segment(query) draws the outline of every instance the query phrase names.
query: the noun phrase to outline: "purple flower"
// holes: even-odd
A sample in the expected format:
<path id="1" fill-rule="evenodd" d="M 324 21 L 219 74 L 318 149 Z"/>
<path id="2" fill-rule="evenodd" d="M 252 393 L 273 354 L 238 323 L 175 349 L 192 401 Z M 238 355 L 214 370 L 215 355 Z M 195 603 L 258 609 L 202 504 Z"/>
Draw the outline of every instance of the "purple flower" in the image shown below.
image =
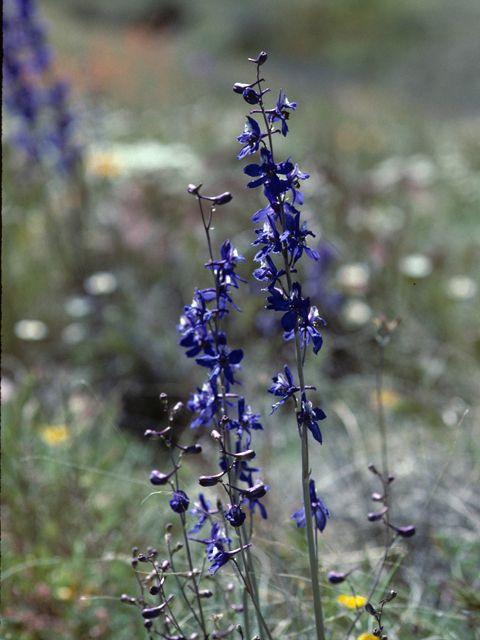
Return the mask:
<path id="1" fill-rule="evenodd" d="M 236 157 L 240 159 L 246 156 L 254 153 L 258 151 L 260 142 L 267 134 L 261 132 L 260 128 L 256 120 L 247 115 L 247 121 L 244 128 L 244 132 L 236 138 L 240 143 L 245 145 Z"/>
<path id="2" fill-rule="evenodd" d="M 273 294 L 266 299 L 269 304 L 266 308 L 278 311 L 286 311 L 281 320 L 281 324 L 284 331 L 291 331 L 295 328 L 298 318 L 305 320 L 308 315 L 310 304 L 310 298 L 302 298 L 301 293 L 301 285 L 297 282 L 292 283 L 292 289 L 289 297 L 286 297 L 282 292 L 275 288 L 269 290 Z"/>
<path id="3" fill-rule="evenodd" d="M 222 245 L 221 250 L 221 260 L 211 262 L 206 264 L 206 268 L 213 269 L 219 283 L 227 287 L 232 286 L 238 289 L 238 281 L 247 282 L 235 273 L 235 270 L 239 261 L 245 261 L 244 257 L 239 255 L 235 247 L 231 244 L 230 240 L 226 240 Z"/>
<path id="4" fill-rule="evenodd" d="M 267 110 L 269 122 L 275 122 L 280 120 L 282 124 L 282 132 L 283 136 L 286 136 L 288 132 L 288 127 L 286 121 L 289 117 L 290 113 L 284 110 L 289 109 L 295 110 L 297 106 L 297 102 L 289 102 L 286 96 L 286 94 L 282 94 L 283 89 L 281 89 L 278 97 L 276 109 L 268 111 Z"/>
<path id="5" fill-rule="evenodd" d="M 198 501 L 192 509 L 190 509 L 189 514 L 193 516 L 199 516 L 197 523 L 195 524 L 189 532 L 190 535 L 194 535 L 198 533 L 203 527 L 209 516 L 218 512 L 217 510 L 211 510 L 211 500 L 206 501 L 203 493 L 199 493 Z"/>
<path id="6" fill-rule="evenodd" d="M 316 527 L 320 532 L 324 531 L 327 521 L 330 516 L 330 513 L 321 500 L 316 496 L 315 483 L 313 479 L 309 479 L 309 487 L 310 499 L 312 515 L 315 519 Z M 296 527 L 301 528 L 305 527 L 306 521 L 305 508 L 303 507 L 291 515 L 291 519 L 296 519 Z"/>
<path id="7" fill-rule="evenodd" d="M 190 426 L 191 429 L 202 426 L 206 426 L 210 425 L 217 411 L 218 405 L 217 396 L 214 384 L 211 381 L 207 381 L 201 390 L 197 386 L 197 393 L 191 393 L 191 397 L 187 404 L 187 408 L 193 412 L 199 412 L 199 414 L 192 422 Z"/>
<path id="8" fill-rule="evenodd" d="M 186 511 L 188 507 L 190 500 L 183 490 L 176 490 L 174 494 L 173 498 L 169 500 L 170 506 L 174 512 L 178 513 L 182 513 Z"/>
<path id="9" fill-rule="evenodd" d="M 265 194 L 271 203 L 275 202 L 277 197 L 281 194 L 286 192 L 290 187 L 288 180 L 281 180 L 278 175 L 287 175 L 295 168 L 290 159 L 282 163 L 275 164 L 271 152 L 265 148 L 260 149 L 260 157 L 261 165 L 253 164 L 247 165 L 243 170 L 246 174 L 257 179 L 252 181 L 247 184 L 247 188 L 254 188 L 265 183 Z"/>
<path id="10" fill-rule="evenodd" d="M 292 373 L 287 364 L 284 367 L 285 374 L 280 373 L 276 376 L 272 378 L 273 383 L 268 392 L 276 396 L 280 396 L 283 398 L 273 406 L 270 415 L 276 411 L 280 405 L 284 404 L 294 393 L 300 391 L 300 387 L 295 386 Z"/>
<path id="11" fill-rule="evenodd" d="M 231 420 L 226 427 L 227 430 L 237 429 L 237 437 L 241 440 L 245 431 L 247 433 L 246 444 L 246 448 L 250 447 L 251 439 L 251 429 L 258 430 L 263 430 L 263 425 L 257 420 L 260 418 L 260 414 L 253 414 L 250 407 L 245 405 L 245 398 L 241 397 L 238 401 L 238 420 Z"/>
<path id="12" fill-rule="evenodd" d="M 322 435 L 317 422 L 326 418 L 325 412 L 319 408 L 313 408 L 311 402 L 307 400 L 305 393 L 303 391 L 302 398 L 301 411 L 297 415 L 297 421 L 299 429 L 304 423 L 312 433 L 315 440 L 322 444 Z"/>
<path id="13" fill-rule="evenodd" d="M 243 351 L 240 349 L 230 351 L 226 345 L 226 337 L 223 332 L 219 332 L 218 339 L 218 350 L 217 354 L 213 356 L 207 355 L 201 356 L 196 359 L 197 364 L 206 367 L 211 368 L 210 380 L 215 381 L 223 370 L 227 391 L 229 390 L 229 384 L 236 384 L 232 373 L 236 369 L 241 368 L 239 364 L 243 357 Z"/>
<path id="14" fill-rule="evenodd" d="M 301 340 L 301 348 L 308 346 L 312 341 L 314 354 L 318 354 L 323 344 L 323 339 L 318 329 L 320 324 L 326 325 L 326 322 L 319 316 L 317 308 L 313 304 L 310 308 L 307 318 L 302 319 L 298 326 L 298 329 Z M 294 338 L 294 330 L 284 333 L 283 337 L 286 341 Z"/>
<path id="15" fill-rule="evenodd" d="M 228 512 L 225 514 L 225 518 L 230 522 L 232 526 L 236 527 L 240 527 L 246 519 L 246 514 L 242 511 L 240 506 L 236 505 L 230 505 Z"/>

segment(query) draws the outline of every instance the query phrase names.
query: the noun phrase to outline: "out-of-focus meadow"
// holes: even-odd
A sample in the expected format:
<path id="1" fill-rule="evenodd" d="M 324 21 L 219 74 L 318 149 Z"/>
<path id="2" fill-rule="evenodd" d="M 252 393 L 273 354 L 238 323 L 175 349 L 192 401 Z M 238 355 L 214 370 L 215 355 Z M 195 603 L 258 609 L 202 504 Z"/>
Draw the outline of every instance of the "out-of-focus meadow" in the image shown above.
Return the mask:
<path id="1" fill-rule="evenodd" d="M 247 260 L 239 272 L 248 282 L 235 300 L 243 311 L 229 319 L 230 343 L 245 350 L 242 378 L 253 409 L 261 412 L 266 431 L 255 440 L 263 478 L 271 487 L 267 502 L 270 519 L 257 530 L 255 551 L 276 637 L 296 637 L 288 611 L 309 599 L 303 536 L 289 519 L 301 502 L 298 440 L 291 407 L 271 415 L 270 381 L 293 357 L 264 308 L 264 297 L 253 277 L 253 214 L 262 204 L 257 193 L 247 192 L 236 137 L 242 132 L 248 105 L 232 93 L 232 83 L 253 80 L 248 58 L 264 50 L 270 55 L 264 72 L 273 102 L 280 87 L 299 105 L 291 117 L 289 139 L 277 141 L 278 155 L 290 155 L 311 178 L 305 182 L 305 212 L 323 260 L 304 266 L 305 288 L 327 322 L 322 352 L 308 361 L 306 374 L 329 418 L 323 424 L 324 445 L 313 449 L 311 462 L 319 492 L 333 514 L 320 541 L 320 559 L 325 570 L 362 565 L 356 592 L 365 595 L 371 582 L 370 570 L 383 550 L 381 526 L 366 520 L 375 483 L 366 465 L 380 460 L 375 387 L 378 356 L 373 319 L 381 314 L 402 319 L 386 351 L 383 391 L 397 522 L 416 525 L 417 535 L 396 548 L 382 588 L 394 588 L 399 595 L 388 611 L 389 638 L 474 639 L 480 626 L 480 495 L 480 287 L 480 6 L 470 0 L 343 0 L 339 1 L 117 0 L 43 0 L 39 6 L 48 23 L 49 42 L 56 51 L 55 74 L 69 79 L 83 164 L 75 181 L 66 182 L 47 168 L 27 176 L 9 138 L 16 120 L 4 110 L 3 178 L 2 435 L 2 636 L 14 640 L 142 638 L 144 632 L 137 612 L 118 601 L 121 593 L 135 594 L 136 582 L 129 560 L 132 545 L 161 547 L 168 514 L 149 493 L 148 473 L 162 465 L 164 453 L 140 436 L 163 421 L 159 392 L 185 402 L 204 375 L 177 345 L 176 323 L 196 286 L 208 286 L 207 253 L 195 201 L 186 192 L 186 184 L 202 182 L 207 193 L 233 192 L 234 201 L 218 212 L 214 235 L 217 250 L 228 236 Z M 323 576 L 327 624 L 342 638 L 352 616 Z M 203 463 L 184 471 L 185 484 L 193 488 Z M 191 418 L 185 409 L 179 428 L 187 428 Z"/>

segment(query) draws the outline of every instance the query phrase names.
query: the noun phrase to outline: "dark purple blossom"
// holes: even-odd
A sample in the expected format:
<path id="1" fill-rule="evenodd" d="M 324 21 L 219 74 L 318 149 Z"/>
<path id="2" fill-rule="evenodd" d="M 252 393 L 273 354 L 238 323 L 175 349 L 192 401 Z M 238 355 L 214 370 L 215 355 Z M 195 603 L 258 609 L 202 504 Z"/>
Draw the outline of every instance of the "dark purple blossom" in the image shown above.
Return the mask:
<path id="1" fill-rule="evenodd" d="M 210 380 L 215 381 L 219 376 L 222 370 L 224 373 L 226 386 L 228 391 L 229 385 L 237 382 L 233 376 L 234 370 L 241 368 L 239 364 L 244 355 L 242 349 L 237 349 L 230 351 L 226 344 L 226 337 L 223 332 L 219 332 L 218 339 L 218 349 L 217 354 L 213 356 L 207 355 L 201 356 L 196 359 L 197 364 L 212 369 L 210 376 Z"/>
<path id="2" fill-rule="evenodd" d="M 225 518 L 229 521 L 232 526 L 236 527 L 240 527 L 244 522 L 246 518 L 246 514 L 242 510 L 240 506 L 236 505 L 230 505 L 228 511 L 225 515 Z"/>
<path id="3" fill-rule="evenodd" d="M 247 121 L 244 128 L 244 132 L 236 138 L 241 144 L 245 145 L 236 157 L 241 159 L 248 155 L 252 154 L 258 151 L 261 140 L 268 134 L 262 133 L 258 124 L 255 119 L 254 119 L 247 115 Z"/>
<path id="4" fill-rule="evenodd" d="M 260 414 L 254 414 L 249 406 L 245 406 L 245 398 L 241 397 L 238 401 L 238 419 L 229 421 L 228 425 L 226 427 L 227 430 L 232 430 L 236 428 L 237 436 L 241 442 L 244 433 L 248 434 L 247 435 L 245 447 L 248 449 L 251 442 L 251 429 L 258 430 L 263 430 L 263 425 L 257 420 L 260 418 Z"/>
<path id="5" fill-rule="evenodd" d="M 213 269 L 219 283 L 227 287 L 232 286 L 238 289 L 238 281 L 247 282 L 235 273 L 238 262 L 245 261 L 244 257 L 239 255 L 235 247 L 231 244 L 230 240 L 226 240 L 222 245 L 221 250 L 221 260 L 214 261 L 206 264 L 206 268 Z"/>
<path id="6" fill-rule="evenodd" d="M 299 429 L 304 423 L 312 433 L 315 440 L 322 444 L 322 435 L 318 425 L 318 421 L 325 419 L 326 415 L 322 409 L 313 407 L 311 402 L 307 400 L 305 393 L 302 393 L 301 411 L 297 415 L 297 420 Z"/>
<path id="7" fill-rule="evenodd" d="M 201 390 L 197 387 L 197 393 L 191 393 L 191 398 L 187 403 L 187 407 L 190 411 L 200 413 L 192 422 L 190 426 L 192 429 L 197 427 L 210 425 L 218 409 L 218 401 L 215 386 L 211 381 L 207 381 Z"/>
<path id="8" fill-rule="evenodd" d="M 281 121 L 282 132 L 283 136 L 286 136 L 288 132 L 288 127 L 286 121 L 289 117 L 289 112 L 285 109 L 290 109 L 295 110 L 297 106 L 297 102 L 289 102 L 285 94 L 282 95 L 283 88 L 282 90 L 281 88 L 277 102 L 276 108 L 269 111 L 267 110 L 269 122 Z"/>
<path id="9" fill-rule="evenodd" d="M 300 391 L 300 387 L 295 386 L 292 373 L 288 365 L 284 365 L 284 370 L 285 374 L 280 373 L 276 376 L 272 378 L 273 383 L 268 392 L 276 396 L 280 396 L 282 399 L 273 406 L 270 415 L 274 413 L 278 408 L 279 406 L 283 404 L 298 391 Z M 308 387 L 313 389 L 315 387 Z"/>
<path id="10" fill-rule="evenodd" d="M 186 511 L 188 507 L 190 500 L 184 491 L 180 490 L 176 490 L 174 494 L 173 498 L 169 500 L 170 506 L 174 512 L 178 513 L 182 513 Z"/>
<path id="11" fill-rule="evenodd" d="M 312 515 L 315 519 L 316 527 L 320 532 L 324 531 L 327 521 L 330 516 L 330 513 L 321 500 L 316 496 L 315 483 L 313 479 L 309 479 L 309 487 L 310 499 Z M 302 528 L 306 526 L 306 521 L 305 508 L 303 507 L 291 515 L 291 519 L 296 519 L 296 528 Z"/>
<path id="12" fill-rule="evenodd" d="M 301 285 L 297 282 L 292 283 L 292 289 L 289 297 L 286 297 L 284 293 L 276 288 L 269 289 L 272 295 L 267 298 L 268 306 L 265 308 L 285 312 L 281 320 L 281 324 L 284 331 L 290 331 L 294 329 L 298 319 L 305 320 L 308 316 L 310 305 L 310 298 L 302 298 L 301 291 Z"/>
<path id="13" fill-rule="evenodd" d="M 314 355 L 318 353 L 323 344 L 323 338 L 319 331 L 319 326 L 327 324 L 319 315 L 316 307 L 312 305 L 306 319 L 302 319 L 298 326 L 298 329 L 301 341 L 301 347 L 303 348 L 312 342 Z M 283 338 L 288 341 L 294 338 L 294 331 L 289 331 L 284 333 Z"/>
<path id="14" fill-rule="evenodd" d="M 195 535 L 201 530 L 211 514 L 214 514 L 218 512 L 218 510 L 211 510 L 211 500 L 206 501 L 203 493 L 199 493 L 198 502 L 195 503 L 194 507 L 190 509 L 189 514 L 193 516 L 198 516 L 198 521 L 192 528 L 189 532 L 190 535 Z"/>

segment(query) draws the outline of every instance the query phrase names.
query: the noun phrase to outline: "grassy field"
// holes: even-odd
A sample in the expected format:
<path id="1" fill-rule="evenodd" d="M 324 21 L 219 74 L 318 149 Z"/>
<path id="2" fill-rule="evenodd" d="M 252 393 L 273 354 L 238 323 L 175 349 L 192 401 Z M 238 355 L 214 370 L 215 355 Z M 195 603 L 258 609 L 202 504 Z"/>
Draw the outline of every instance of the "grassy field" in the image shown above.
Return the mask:
<path id="1" fill-rule="evenodd" d="M 264 297 L 254 279 L 252 214 L 262 205 L 257 194 L 245 191 L 245 176 L 236 157 L 247 106 L 230 90 L 235 81 L 249 81 L 248 58 L 263 49 L 270 54 L 264 73 L 275 100 L 280 87 L 299 104 L 289 123 L 291 135 L 278 143 L 279 155 L 291 156 L 307 173 L 304 214 L 317 238 L 311 244 L 330 260 L 301 266 L 301 279 L 326 321 L 323 351 L 308 360 L 305 373 L 329 419 L 321 425 L 325 443 L 310 455 L 318 491 L 332 515 L 318 543 L 326 622 L 331 640 L 344 638 L 355 611 L 336 599 L 350 590 L 328 583 L 326 572 L 362 568 L 352 576 L 353 593 L 366 597 L 383 550 L 383 529 L 367 520 L 371 493 L 379 489 L 367 465 L 380 462 L 377 386 L 379 353 L 373 320 L 381 314 L 401 321 L 385 351 L 381 396 L 387 430 L 389 466 L 396 477 L 393 490 L 395 522 L 415 525 L 418 533 L 393 549 L 373 600 L 393 588 L 399 595 L 384 611 L 389 640 L 474 640 L 480 638 L 480 534 L 480 368 L 480 141 L 477 6 L 464 0 L 455 9 L 446 1 L 392 3 L 386 0 L 327 2 L 160 2 L 156 4 L 117 2 L 40 2 L 57 55 L 55 73 L 71 77 L 83 166 L 75 181 L 66 183 L 43 167 L 39 175 L 27 177 L 8 139 L 16 120 L 5 111 L 3 156 L 2 471 L 2 638 L 14 640 L 130 639 L 146 637 L 138 611 L 120 602 L 122 592 L 136 597 L 137 581 L 130 565 L 132 546 L 163 548 L 166 523 L 173 518 L 164 496 L 150 495 L 149 472 L 166 464 L 166 451 L 141 437 L 144 431 L 165 423 L 158 394 L 185 402 L 205 373 L 182 355 L 175 326 L 195 287 L 208 286 L 207 253 L 198 213 L 185 185 L 202 181 L 208 193 L 231 191 L 234 197 L 214 227 L 215 250 L 228 236 L 247 260 L 239 272 L 248 282 L 235 300 L 243 313 L 229 318 L 229 334 L 244 351 L 242 389 L 266 427 L 254 441 L 263 479 L 272 488 L 265 501 L 270 519 L 256 523 L 254 553 L 266 615 L 276 638 L 310 637 L 312 620 L 305 539 L 289 518 L 302 502 L 297 431 L 291 406 L 271 415 L 270 381 L 294 356 L 264 309 Z M 182 482 L 194 496 L 198 477 L 218 464 L 206 430 L 195 435 L 206 449 L 202 460 L 182 469 Z M 228 566 L 207 584 L 214 592 L 212 613 L 234 572 Z M 178 438 L 191 442 L 186 409 L 178 421 Z M 362 616 L 352 638 L 371 631 L 371 621 Z"/>

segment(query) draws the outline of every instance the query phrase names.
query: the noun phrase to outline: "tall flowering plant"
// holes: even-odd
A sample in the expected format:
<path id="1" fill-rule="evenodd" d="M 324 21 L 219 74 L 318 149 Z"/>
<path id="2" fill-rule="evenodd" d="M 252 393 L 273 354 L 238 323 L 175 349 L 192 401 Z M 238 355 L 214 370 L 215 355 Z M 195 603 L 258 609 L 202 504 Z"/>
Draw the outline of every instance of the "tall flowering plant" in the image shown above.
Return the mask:
<path id="1" fill-rule="evenodd" d="M 262 187 L 267 205 L 253 215 L 252 222 L 263 225 L 255 230 L 257 237 L 253 244 L 259 250 L 253 259 L 261 265 L 254 271 L 254 276 L 265 284 L 267 309 L 280 313 L 284 340 L 293 342 L 296 356 L 296 379 L 287 363 L 283 372 L 274 377 L 270 392 L 281 399 L 272 407 L 272 412 L 292 397 L 296 411 L 296 422 L 301 443 L 301 478 L 303 493 L 303 507 L 293 514 L 297 527 L 306 527 L 316 626 L 318 640 L 325 639 L 313 521 L 318 531 L 323 531 L 330 513 L 317 495 L 309 464 L 309 432 L 316 442 L 323 444 L 319 423 L 327 417 L 322 409 L 314 406 L 307 393 L 315 387 L 305 384 L 304 367 L 308 347 L 317 355 L 323 342 L 320 330 L 324 322 L 316 308 L 302 290 L 302 284 L 294 279 L 298 261 L 305 256 L 312 260 L 318 260 L 320 255 L 307 244 L 309 237 L 314 237 L 306 222 L 301 220 L 300 206 L 305 202 L 300 183 L 309 178 L 289 156 L 286 160 L 277 161 L 273 143 L 275 133 L 286 137 L 289 131 L 287 122 L 298 103 L 289 101 L 281 88 L 274 108 L 266 108 L 264 97 L 271 89 L 264 87 L 261 68 L 268 58 L 264 51 L 255 59 L 249 59 L 256 67 L 256 79 L 250 83 L 236 83 L 232 89 L 254 108 L 247 117 L 244 131 L 237 139 L 243 146 L 237 157 L 241 159 L 258 152 L 259 160 L 244 167 L 243 171 L 251 179 L 246 186 L 250 189 Z M 261 124 L 255 118 L 257 114 Z"/>
<path id="2" fill-rule="evenodd" d="M 217 207 L 227 204 L 232 198 L 230 192 L 211 197 L 201 194 L 201 185 L 189 185 L 188 190 L 197 200 L 207 242 L 209 259 L 205 266 L 211 275 L 211 286 L 195 290 L 191 304 L 185 306 L 177 328 L 181 336 L 178 344 L 185 349 L 185 355 L 207 371 L 204 384 L 193 391 L 186 407 L 194 414 L 190 429 L 209 428 L 219 451 L 219 469 L 216 473 L 200 476 L 199 483 L 202 488 L 220 487 L 225 495 L 224 502 L 218 497 L 216 507 L 201 491 L 194 502 L 180 486 L 180 471 L 184 456 L 201 453 L 202 447 L 198 444 L 183 447 L 173 439 L 175 417 L 182 408 L 181 404 L 170 409 L 166 395 L 161 396 L 170 419 L 168 426 L 161 431 L 148 430 L 145 435 L 150 438 L 162 440 L 169 451 L 172 469 L 166 473 L 154 469 L 150 475 L 150 483 L 156 487 L 170 486 L 170 509 L 179 516 L 184 540 L 172 548 L 170 526 L 166 537 L 169 557 L 159 563 L 156 549 L 140 555 L 135 548 L 132 563 L 135 569 L 139 562 L 152 564 L 145 578 L 139 578 L 141 598 L 122 596 L 122 600 L 140 607 L 149 635 L 159 634 L 166 638 L 187 637 L 186 626 L 180 621 L 170 603 L 174 594 L 167 594 L 166 589 L 174 579 L 198 631 L 188 637 L 209 637 L 208 619 L 204 612 L 204 600 L 213 595 L 211 591 L 199 588 L 206 573 L 212 576 L 227 564 L 234 566 L 244 587 L 244 603 L 237 606 L 227 600 L 231 612 L 243 611 L 245 634 L 250 637 L 249 601 L 253 603 L 261 637 L 271 637 L 260 607 L 257 582 L 250 553 L 253 516 L 257 511 L 264 520 L 268 513 L 262 501 L 269 489 L 257 475 L 260 470 L 250 463 L 257 456 L 252 448 L 253 432 L 263 430 L 259 414 L 254 413 L 244 397 L 235 392 L 244 355 L 241 349 L 231 348 L 223 324 L 230 310 L 240 311 L 232 297 L 232 291 L 245 281 L 237 273 L 238 264 L 245 260 L 228 239 L 221 245 L 219 257 L 215 259 L 211 235 L 212 220 Z M 193 562 L 194 552 L 191 546 L 199 543 L 204 546 L 208 568 L 197 569 Z M 177 564 L 172 555 L 181 548 L 186 550 L 187 566 L 180 582 Z M 148 592 L 157 598 L 156 605 L 146 599 L 146 586 L 154 581 Z M 220 637 L 231 632 L 235 626 L 230 625 L 226 630 L 214 632 Z M 209 528 L 209 533 L 202 537 L 202 530 Z M 232 549 L 233 539 L 237 541 L 236 548 Z M 160 617 L 161 628 L 155 624 Z"/>
<path id="3" fill-rule="evenodd" d="M 182 408 L 181 403 L 170 409 L 166 395 L 161 396 L 169 418 L 167 427 L 161 431 L 148 430 L 145 436 L 162 440 L 170 454 L 171 470 L 151 471 L 150 482 L 154 487 L 168 487 L 170 509 L 180 518 L 183 540 L 172 546 L 172 525 L 168 524 L 166 538 L 168 558 L 158 560 L 158 550 L 150 548 L 147 554 L 139 554 L 135 547 L 132 565 L 150 563 L 149 572 L 137 572 L 141 597 L 122 596 L 122 600 L 140 608 L 149 637 L 160 636 L 167 639 L 223 638 L 236 629 L 242 638 L 252 638 L 249 608 L 253 605 L 257 620 L 258 638 L 272 640 L 272 634 L 265 620 L 251 554 L 253 516 L 257 511 L 264 520 L 268 515 L 262 500 L 270 490 L 257 475 L 261 469 L 250 464 L 256 456 L 252 443 L 254 432 L 264 430 L 259 415 L 253 412 L 243 396 L 236 392 L 244 352 L 230 343 L 225 321 L 230 311 L 240 311 L 232 296 L 245 280 L 237 274 L 238 264 L 245 261 L 228 239 L 222 245 L 216 258 L 212 242 L 211 231 L 215 210 L 233 199 L 228 192 L 213 197 L 202 194 L 202 185 L 190 184 L 187 190 L 197 201 L 206 237 L 209 258 L 205 266 L 210 273 L 211 286 L 196 289 L 191 304 L 185 306 L 177 328 L 185 355 L 207 371 L 204 384 L 192 392 L 186 406 L 193 414 L 190 429 L 207 428 L 218 448 L 219 466 L 215 473 L 200 476 L 198 481 L 202 489 L 194 503 L 181 486 L 180 470 L 185 456 L 202 452 L 198 443 L 187 446 L 178 444 L 174 437 L 175 419 Z M 325 412 L 312 401 L 313 385 L 306 384 L 304 370 L 307 353 L 318 354 L 323 344 L 321 329 L 325 323 L 298 280 L 297 263 L 303 258 L 317 261 L 321 256 L 307 244 L 314 235 L 300 216 L 304 199 L 300 183 L 309 178 L 290 157 L 277 163 L 273 143 L 276 134 L 287 137 L 289 116 L 298 104 L 289 100 L 281 89 L 274 108 L 266 108 L 264 97 L 269 91 L 259 73 L 268 56 L 263 52 L 255 59 L 248 59 L 255 65 L 256 79 L 250 83 L 236 83 L 232 89 L 252 106 L 238 140 L 242 145 L 238 159 L 258 153 L 258 161 L 247 164 L 243 172 L 250 178 L 247 189 L 262 187 L 266 205 L 253 215 L 256 239 L 252 243 L 256 248 L 254 277 L 265 285 L 267 309 L 278 313 L 285 341 L 293 344 L 295 366 L 284 365 L 283 370 L 273 377 L 269 392 L 275 399 L 270 415 L 286 403 L 293 405 L 300 446 L 303 503 L 290 518 L 306 532 L 317 640 L 325 640 L 317 551 L 317 533 L 325 530 L 330 513 L 318 494 L 308 458 L 311 439 L 321 446 L 323 439 L 320 423 L 327 418 Z M 368 601 L 374 593 L 390 549 L 396 539 L 414 536 L 415 527 L 394 527 L 390 521 L 389 485 L 394 479 L 388 471 L 384 420 L 380 415 L 380 430 L 382 438 L 382 472 L 370 465 L 370 469 L 382 482 L 383 494 L 372 494 L 372 500 L 383 502 L 382 510 L 367 515 L 371 522 L 382 522 L 386 533 L 385 550 L 367 599 L 345 595 L 357 612 L 347 633 L 349 637 L 364 610 L 374 617 L 378 625 L 372 635 L 384 638 L 382 620 L 384 605 L 397 595 L 393 590 L 381 602 L 378 610 Z M 203 577 L 216 575 L 226 565 L 234 568 L 243 588 L 243 604 L 235 604 L 224 594 L 231 625 L 222 630 L 217 615 L 206 616 L 204 602 L 214 594 L 201 586 Z M 382 320 L 378 328 L 378 339 L 382 350 L 396 325 Z M 166 591 L 175 581 L 184 603 L 182 618 L 171 603 L 175 595 Z M 332 585 L 343 583 L 355 569 L 342 573 L 330 572 L 327 577 Z M 205 552 L 201 568 L 196 568 L 193 548 L 203 544 Z M 215 505 L 202 491 L 212 487 L 219 489 L 223 497 L 218 497 Z M 181 549 L 186 549 L 187 566 L 181 570 L 174 555 Z M 233 622 L 235 613 L 243 612 L 243 627 Z M 381 366 L 376 391 L 381 406 Z M 196 630 L 187 636 L 192 621 Z M 152 603 L 146 589 L 157 601 Z M 212 620 L 216 630 L 209 629 Z"/>
<path id="4" fill-rule="evenodd" d="M 56 77 L 52 69 L 54 54 L 47 41 L 46 31 L 39 15 L 35 0 L 4 0 L 3 7 L 3 99 L 8 110 L 15 118 L 15 129 L 12 133 L 11 140 L 24 159 L 27 166 L 31 168 L 41 165 L 48 165 L 64 176 L 72 176 L 80 157 L 80 149 L 74 139 L 74 118 L 69 107 L 69 87 L 67 82 Z"/>

